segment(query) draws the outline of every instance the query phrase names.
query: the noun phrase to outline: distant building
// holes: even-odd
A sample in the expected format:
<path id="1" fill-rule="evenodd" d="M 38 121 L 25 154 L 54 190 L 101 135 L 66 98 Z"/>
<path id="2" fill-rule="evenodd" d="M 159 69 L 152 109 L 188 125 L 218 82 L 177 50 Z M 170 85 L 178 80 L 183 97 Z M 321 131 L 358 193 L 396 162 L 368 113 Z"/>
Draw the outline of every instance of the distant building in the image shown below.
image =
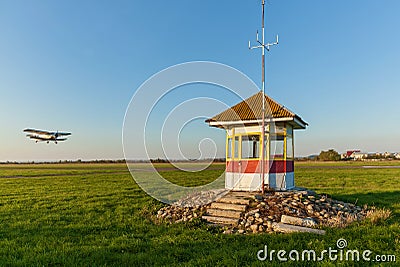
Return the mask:
<path id="1" fill-rule="evenodd" d="M 394 153 L 386 152 L 384 152 L 383 155 L 383 157 L 388 158 L 390 157 L 394 157 Z"/>
<path id="2" fill-rule="evenodd" d="M 342 160 L 349 160 L 354 159 L 354 158 L 356 154 L 356 153 L 360 153 L 362 151 L 358 150 L 350 150 L 346 151 L 346 153 L 342 154 L 341 157 Z"/>
<path id="3" fill-rule="evenodd" d="M 400 152 L 395 153 L 389 152 L 380 153 L 382 152 L 365 153 L 358 150 L 349 150 L 347 151 L 341 155 L 341 159 L 344 160 L 382 160 L 389 159 L 387 160 L 394 159 L 400 159 Z"/>
<path id="4" fill-rule="evenodd" d="M 352 158 L 355 160 L 362 160 L 367 158 L 368 157 L 368 153 L 355 152 L 352 154 Z"/>

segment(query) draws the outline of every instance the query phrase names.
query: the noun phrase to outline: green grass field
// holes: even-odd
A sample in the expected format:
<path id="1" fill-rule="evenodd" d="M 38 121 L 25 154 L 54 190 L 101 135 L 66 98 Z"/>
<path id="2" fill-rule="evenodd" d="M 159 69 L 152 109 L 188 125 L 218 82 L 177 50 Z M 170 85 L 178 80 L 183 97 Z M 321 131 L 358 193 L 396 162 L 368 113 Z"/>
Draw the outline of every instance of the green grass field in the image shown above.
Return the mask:
<path id="1" fill-rule="evenodd" d="M 155 225 L 149 216 L 163 205 L 150 197 L 138 187 L 124 164 L 58 164 L 36 165 L 0 165 L 0 266 L 172 266 L 263 266 L 272 262 L 257 260 L 257 252 L 266 245 L 271 249 L 298 250 L 313 249 L 318 252 L 331 247 L 336 249 L 336 240 L 343 237 L 348 243 L 348 249 L 371 250 L 374 254 L 396 255 L 398 267 L 400 259 L 400 169 L 355 168 L 361 163 L 296 163 L 296 184 L 330 195 L 336 199 L 392 209 L 393 215 L 389 220 L 376 225 L 368 221 L 356 223 L 345 229 L 327 229 L 327 234 L 323 236 L 304 234 L 225 235 L 203 223 L 198 222 L 170 225 Z M 224 165 L 218 164 L 200 173 L 184 173 L 164 165 L 157 165 L 164 176 L 175 183 L 192 186 L 206 183 L 223 172 Z M 362 262 L 330 261 L 326 259 L 321 262 L 286 262 L 292 266 L 333 266 L 376 265 L 377 262 Z M 396 162 L 379 162 L 374 165 L 400 165 Z M 392 261 L 381 266 L 397 266 Z M 281 265 L 276 259 L 271 265 Z"/>

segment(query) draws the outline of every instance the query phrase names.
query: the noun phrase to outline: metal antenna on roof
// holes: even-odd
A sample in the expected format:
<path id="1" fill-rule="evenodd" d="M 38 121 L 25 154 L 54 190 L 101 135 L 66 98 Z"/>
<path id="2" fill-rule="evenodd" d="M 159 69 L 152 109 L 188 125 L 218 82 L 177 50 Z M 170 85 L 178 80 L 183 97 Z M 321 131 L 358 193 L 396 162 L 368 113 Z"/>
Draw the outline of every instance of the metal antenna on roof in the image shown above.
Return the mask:
<path id="1" fill-rule="evenodd" d="M 255 46 L 251 46 L 250 40 L 249 43 L 249 49 L 256 49 L 261 48 L 262 52 L 262 94 L 263 92 L 262 99 L 262 140 L 261 163 L 261 167 L 262 187 L 262 192 L 264 195 L 265 179 L 265 145 L 265 107 L 265 50 L 270 51 L 270 46 L 278 45 L 279 41 L 278 34 L 276 37 L 276 41 L 272 43 L 265 43 L 265 30 L 264 23 L 265 11 L 264 13 L 265 7 L 265 0 L 262 0 L 262 39 L 260 42 L 258 32 L 258 30 L 256 36 L 256 42 L 259 44 Z M 268 180 L 268 186 L 270 183 Z"/>

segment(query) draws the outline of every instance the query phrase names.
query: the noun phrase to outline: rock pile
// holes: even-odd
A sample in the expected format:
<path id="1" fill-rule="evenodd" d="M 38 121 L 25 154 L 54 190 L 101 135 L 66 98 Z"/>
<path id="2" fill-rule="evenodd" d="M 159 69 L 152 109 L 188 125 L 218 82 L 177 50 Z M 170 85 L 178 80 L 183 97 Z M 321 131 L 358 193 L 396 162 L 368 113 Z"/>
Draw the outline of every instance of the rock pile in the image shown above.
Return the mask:
<path id="1" fill-rule="evenodd" d="M 265 196 L 255 195 L 254 200 L 251 204 L 248 212 L 244 214 L 239 222 L 238 230 L 242 230 L 254 232 L 270 232 L 274 231 L 273 227 L 273 223 L 277 223 L 281 221 L 282 215 L 287 215 L 299 218 L 306 218 L 305 223 L 309 226 L 314 227 L 318 226 L 341 227 L 345 227 L 351 222 L 363 219 L 366 214 L 366 210 L 356 205 L 335 200 L 330 198 L 305 191 L 299 192 L 276 192 Z"/>
<path id="2" fill-rule="evenodd" d="M 281 223 L 282 215 L 292 218 L 292 217 L 299 218 L 302 226 L 311 227 L 318 227 L 322 226 L 335 227 L 345 227 L 351 222 L 363 219 L 366 214 L 366 208 L 362 208 L 353 204 L 335 200 L 323 195 L 318 195 L 309 191 L 287 191 L 283 192 L 269 192 L 263 195 L 253 193 L 242 197 L 251 200 L 246 211 L 241 213 L 237 225 L 225 225 L 225 233 L 244 233 L 275 232 L 277 223 Z M 189 221 L 207 214 L 207 208 L 210 208 L 210 204 L 206 205 L 198 205 L 194 207 L 184 207 L 176 205 L 167 206 L 159 210 L 157 214 L 157 218 L 171 223 L 176 222 Z M 188 203 L 188 199 L 177 203 Z M 214 192 L 214 195 L 222 192 Z"/>
<path id="3" fill-rule="evenodd" d="M 186 207 L 171 205 L 172 206 L 167 206 L 162 208 L 158 211 L 156 217 L 158 217 L 156 218 L 165 222 L 173 223 L 186 222 L 191 221 L 196 218 L 201 218 L 202 215 L 206 213 L 207 208 L 206 206 Z"/>

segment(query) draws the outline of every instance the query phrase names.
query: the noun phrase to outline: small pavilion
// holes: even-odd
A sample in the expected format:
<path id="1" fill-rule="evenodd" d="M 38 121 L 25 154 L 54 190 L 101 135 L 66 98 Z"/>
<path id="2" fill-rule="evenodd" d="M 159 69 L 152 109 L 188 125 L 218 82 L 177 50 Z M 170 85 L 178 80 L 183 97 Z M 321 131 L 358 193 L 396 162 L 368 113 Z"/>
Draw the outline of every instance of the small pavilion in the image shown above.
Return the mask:
<path id="1" fill-rule="evenodd" d="M 309 125 L 297 115 L 278 103 L 262 92 L 259 92 L 254 95 L 217 115 L 205 121 L 209 124 L 209 126 L 226 129 L 226 159 L 225 188 L 240 191 L 261 191 L 263 185 L 268 188 L 276 190 L 285 190 L 295 188 L 294 171 L 294 131 L 300 129 L 305 129 Z M 262 136 L 262 125 L 263 95 L 265 99 L 265 125 L 264 136 Z M 265 142 L 265 156 L 263 161 L 261 156 L 263 142 Z M 263 182 L 261 168 L 262 162 L 264 162 L 264 182 Z"/>

